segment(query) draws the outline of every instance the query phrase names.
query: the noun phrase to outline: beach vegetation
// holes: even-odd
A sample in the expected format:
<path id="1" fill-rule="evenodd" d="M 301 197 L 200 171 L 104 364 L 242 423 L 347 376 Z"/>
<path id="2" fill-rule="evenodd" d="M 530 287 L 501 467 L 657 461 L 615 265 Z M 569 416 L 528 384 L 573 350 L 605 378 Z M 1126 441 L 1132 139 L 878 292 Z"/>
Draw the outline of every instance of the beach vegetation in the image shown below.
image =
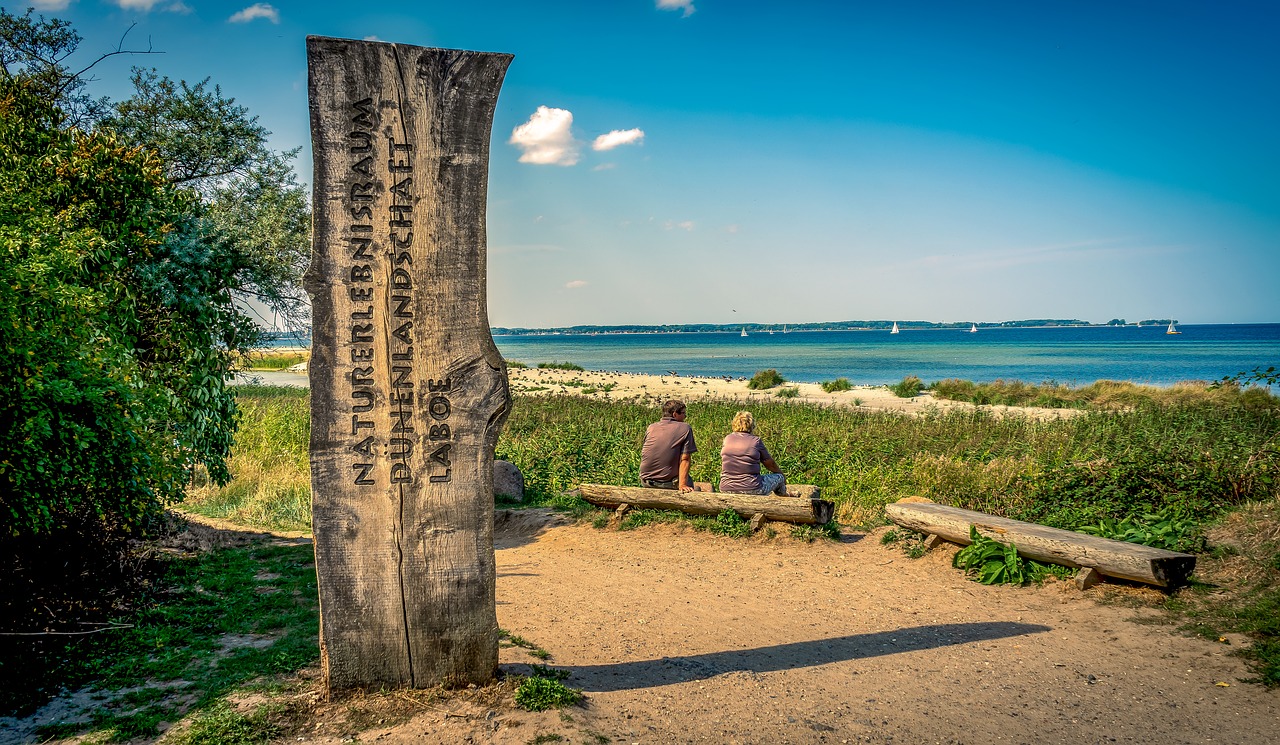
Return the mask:
<path id="1" fill-rule="evenodd" d="M 542 362 L 537 364 L 537 368 L 542 369 L 549 369 L 571 371 L 586 371 L 583 367 L 571 362 L 565 362 L 553 361 L 551 362 Z"/>
<path id="2" fill-rule="evenodd" d="M 788 381 L 775 369 L 764 369 L 766 370 L 757 371 L 748 382 L 748 388 L 754 390 L 765 390 L 779 386 Z"/>
<path id="3" fill-rule="evenodd" d="M 842 377 L 834 380 L 821 383 L 822 391 L 829 393 L 833 393 L 847 391 L 852 389 L 854 385 L 846 378 Z"/>
<path id="4" fill-rule="evenodd" d="M 777 390 L 774 395 L 777 397 L 786 399 L 795 398 L 799 395 L 800 391 L 798 387 L 794 386 L 790 386 L 788 387 L 784 387 Z"/>
<path id="5" fill-rule="evenodd" d="M 897 396 L 903 398 L 912 398 L 920 394 L 925 387 L 922 381 L 918 376 L 910 375 L 905 377 L 897 383 L 885 386 Z"/>
<path id="6" fill-rule="evenodd" d="M 523 680 L 516 691 L 515 698 L 516 704 L 527 711 L 538 712 L 556 708 L 562 708 L 576 704 L 583 698 L 581 690 L 570 688 L 558 679 L 535 674 Z"/>
<path id="7" fill-rule="evenodd" d="M 1174 521 L 1179 544 L 1195 550 L 1202 534 L 1206 542 L 1200 567 L 1244 561 L 1272 580 L 1253 593 L 1241 592 L 1230 613 L 1196 605 L 1205 626 L 1253 634 L 1263 651 L 1270 627 L 1250 613 L 1280 581 L 1280 529 L 1262 519 L 1251 505 L 1269 503 L 1274 516 L 1280 469 L 1280 416 L 1274 408 L 1249 405 L 1243 391 L 1225 391 L 1207 399 L 1180 394 L 1159 402 L 1138 398 L 1130 408 L 1087 409 L 1074 417 L 1051 420 L 995 415 L 979 410 L 930 411 L 918 416 L 807 404 L 773 398 L 751 403 L 759 429 L 790 482 L 820 485 L 842 525 L 884 525 L 883 506 L 908 494 L 1001 516 L 1071 529 L 1105 524 L 1153 524 L 1147 514 Z M 605 528 L 610 516 L 571 491 L 580 483 L 635 484 L 645 428 L 654 418 L 653 406 L 638 402 L 515 393 L 511 415 L 497 445 L 497 457 L 514 462 L 525 476 L 527 506 L 551 506 Z M 236 478 L 225 487 L 202 479 L 185 508 L 251 525 L 309 529 L 310 483 L 306 462 L 308 408 L 305 389 L 238 388 L 244 423 L 229 465 Z M 699 446 L 691 474 L 696 481 L 716 481 L 720 460 L 702 454 L 717 452 L 739 402 L 702 399 L 687 409 Z M 1212 559 L 1215 548 L 1237 543 L 1215 537 L 1219 520 L 1232 523 L 1242 511 L 1255 516 L 1257 538 Z M 622 520 L 622 530 L 688 518 L 683 515 L 634 509 Z M 924 553 L 914 535 L 898 530 L 900 544 Z M 1176 594 L 1190 608 L 1198 590 L 1193 586 Z M 1229 576 L 1219 583 L 1236 588 L 1238 581 Z"/>
<path id="8" fill-rule="evenodd" d="M 1127 382 L 1105 380 L 1074 388 L 1050 380 L 1037 385 L 1016 381 L 997 380 L 987 384 L 955 379 L 943 379 L 929 386 L 934 397 L 977 404 L 1055 408 L 1087 408 L 1123 410 L 1146 404 L 1182 405 L 1200 402 L 1210 404 L 1222 403 L 1262 409 L 1280 409 L 1280 399 L 1261 386 L 1243 386 L 1233 381 L 1220 381 L 1212 385 L 1189 381 L 1166 387 L 1145 386 Z"/>
<path id="9" fill-rule="evenodd" d="M 256 349 L 238 356 L 236 368 L 251 371 L 275 371 L 288 369 L 297 365 L 309 362 L 311 353 L 307 350 L 282 350 Z"/>
<path id="10" fill-rule="evenodd" d="M 510 369 L 528 369 L 528 364 L 520 361 L 512 360 L 504 360 L 506 366 Z"/>

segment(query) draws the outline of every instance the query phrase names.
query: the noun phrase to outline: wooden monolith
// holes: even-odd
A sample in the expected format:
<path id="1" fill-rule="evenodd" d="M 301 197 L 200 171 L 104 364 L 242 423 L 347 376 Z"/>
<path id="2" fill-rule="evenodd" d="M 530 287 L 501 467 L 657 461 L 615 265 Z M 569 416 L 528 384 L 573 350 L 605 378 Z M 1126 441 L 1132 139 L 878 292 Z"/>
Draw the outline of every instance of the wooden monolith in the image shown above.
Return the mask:
<path id="1" fill-rule="evenodd" d="M 512 56 L 316 37 L 307 38 L 311 127 L 314 153 L 313 257 L 304 282 L 312 300 L 313 344 L 310 366 L 313 521 L 321 615 L 321 661 L 328 688 L 481 683 L 492 679 L 497 667 L 492 480 L 493 450 L 511 404 L 505 367 L 491 336 L 487 317 L 485 216 L 489 143 L 497 95 Z"/>

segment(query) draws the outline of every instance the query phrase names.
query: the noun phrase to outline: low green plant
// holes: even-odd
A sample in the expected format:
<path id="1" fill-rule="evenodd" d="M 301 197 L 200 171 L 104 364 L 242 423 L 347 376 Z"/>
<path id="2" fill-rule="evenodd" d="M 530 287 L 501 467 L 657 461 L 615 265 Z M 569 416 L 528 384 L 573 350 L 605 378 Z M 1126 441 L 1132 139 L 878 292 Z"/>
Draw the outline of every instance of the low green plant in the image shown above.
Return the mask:
<path id="1" fill-rule="evenodd" d="M 737 538 L 750 536 L 752 532 L 750 524 L 734 511 L 726 509 L 714 517 L 693 518 L 692 521 L 696 529 L 705 530 L 717 535 Z"/>
<path id="2" fill-rule="evenodd" d="M 270 719 L 276 707 L 260 706 L 247 713 L 242 713 L 224 700 L 194 715 L 186 729 L 165 740 L 173 745 L 256 745 L 269 742 L 279 737 L 282 729 Z"/>
<path id="3" fill-rule="evenodd" d="M 598 388 L 587 386 L 589 387 L 584 387 L 581 391 L 583 395 L 591 395 L 597 392 Z"/>
<path id="4" fill-rule="evenodd" d="M 555 361 L 549 362 L 537 363 L 538 369 L 551 369 L 571 371 L 583 371 L 586 369 L 571 362 L 562 362 Z"/>
<path id="5" fill-rule="evenodd" d="M 853 387 L 852 383 L 846 378 L 841 377 L 834 380 L 821 383 L 822 389 L 828 393 L 833 393 L 851 390 Z"/>
<path id="6" fill-rule="evenodd" d="M 1080 526 L 1075 530 L 1086 534 L 1174 551 L 1197 552 L 1204 549 L 1205 541 L 1199 521 L 1180 516 L 1174 508 L 1167 507 L 1155 513 L 1145 513 L 1139 516 L 1129 515 L 1119 519 L 1104 517 L 1097 524 Z"/>
<path id="7" fill-rule="evenodd" d="M 755 373 L 748 383 L 748 388 L 755 390 L 766 390 L 780 385 L 788 381 L 775 369 L 765 369 Z"/>
<path id="8" fill-rule="evenodd" d="M 962 569 L 976 581 L 986 585 L 1001 584 L 1023 585 L 1030 581 L 1039 583 L 1051 576 L 1061 579 L 1069 578 L 1076 571 L 1069 567 L 1024 559 L 1018 555 L 1015 543 L 1004 544 L 979 534 L 975 526 L 970 526 L 971 544 L 959 550 L 953 558 L 953 566 Z"/>
<path id="9" fill-rule="evenodd" d="M 916 376 L 905 376 L 900 382 L 893 384 L 887 386 L 889 390 L 899 397 L 906 398 L 911 398 L 916 396 L 924 389 L 924 385 L 920 378 Z"/>
<path id="10" fill-rule="evenodd" d="M 808 543 L 819 539 L 832 540 L 839 540 L 841 536 L 839 524 L 835 519 L 821 525 L 798 524 L 793 526 L 790 532 L 791 538 Z"/>
<path id="11" fill-rule="evenodd" d="M 775 392 L 775 396 L 788 399 L 795 398 L 799 395 L 800 391 L 798 387 L 793 386 L 782 388 Z"/>
<path id="12" fill-rule="evenodd" d="M 976 527 L 971 526 L 970 531 L 971 544 L 958 551 L 953 558 L 953 566 L 963 570 L 977 581 L 985 585 L 1000 584 L 1024 584 L 1028 579 L 1023 560 L 1018 556 L 1015 545 L 1000 543 L 978 533 Z"/>
<path id="13" fill-rule="evenodd" d="M 521 361 L 511 360 L 504 360 L 506 365 L 510 369 L 528 369 L 528 364 Z"/>
<path id="14" fill-rule="evenodd" d="M 533 675 L 522 681 L 517 689 L 515 696 L 515 704 L 528 711 L 537 712 L 574 705 L 582 699 L 582 690 L 567 687 L 559 680 Z"/>
<path id="15" fill-rule="evenodd" d="M 535 663 L 530 665 L 533 676 L 540 677 L 550 680 L 557 680 L 562 681 L 567 679 L 571 673 L 567 670 L 561 669 Z"/>
<path id="16" fill-rule="evenodd" d="M 890 529 L 881 535 L 880 540 L 880 545 L 891 545 L 899 542 L 903 537 L 897 529 Z"/>
<path id="17" fill-rule="evenodd" d="M 527 653 L 536 658 L 545 660 L 550 658 L 550 653 L 536 644 L 520 636 L 501 629 L 499 629 L 498 636 L 500 643 L 505 642 L 511 646 L 519 647 L 525 649 Z"/>

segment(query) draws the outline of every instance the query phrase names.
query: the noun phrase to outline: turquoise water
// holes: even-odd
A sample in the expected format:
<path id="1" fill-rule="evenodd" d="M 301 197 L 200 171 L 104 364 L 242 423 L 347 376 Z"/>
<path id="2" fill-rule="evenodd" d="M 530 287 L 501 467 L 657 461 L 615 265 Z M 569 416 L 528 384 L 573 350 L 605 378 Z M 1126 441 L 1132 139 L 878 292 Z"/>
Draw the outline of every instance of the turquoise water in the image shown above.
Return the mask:
<path id="1" fill-rule="evenodd" d="M 950 377 L 982 382 L 1000 379 L 1039 383 L 1049 380 L 1078 386 L 1105 379 L 1163 386 L 1186 380 L 1215 380 L 1259 367 L 1280 366 L 1280 324 L 1180 325 L 1181 335 L 1167 335 L 1164 327 L 1132 327 L 983 328 L 978 333 L 956 330 L 904 330 L 895 336 L 885 331 L 831 331 L 756 333 L 744 338 L 737 333 L 701 333 L 495 336 L 495 341 L 506 359 L 528 363 L 568 361 L 593 370 L 615 370 L 634 373 L 748 377 L 760 369 L 775 368 L 787 379 L 798 382 L 821 382 L 844 376 L 856 384 L 885 384 L 916 374 L 927 383 Z"/>

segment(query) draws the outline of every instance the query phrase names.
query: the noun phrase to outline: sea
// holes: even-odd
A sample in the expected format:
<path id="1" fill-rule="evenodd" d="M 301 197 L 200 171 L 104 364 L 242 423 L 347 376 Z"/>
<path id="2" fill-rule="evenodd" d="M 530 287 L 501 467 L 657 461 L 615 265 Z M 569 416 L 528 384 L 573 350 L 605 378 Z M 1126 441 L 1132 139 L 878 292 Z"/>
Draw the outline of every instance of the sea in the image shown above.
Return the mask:
<path id="1" fill-rule="evenodd" d="M 563 334 L 550 333 L 498 335 L 493 338 L 505 358 L 533 366 L 545 362 L 571 362 L 587 369 L 665 375 L 747 378 L 770 367 L 794 382 L 821 382 L 843 377 L 858 385 L 881 385 L 913 375 L 928 383 L 950 378 L 981 382 L 1017 380 L 1029 383 L 1055 382 L 1079 387 L 1104 379 L 1165 387 L 1183 381 L 1212 381 L 1273 366 L 1280 368 L 1280 324 L 1178 325 L 1179 334 L 1166 334 L 1166 326 L 983 327 L 972 333 L 965 329 L 902 329 L 897 335 L 885 330 L 799 331 L 719 332 Z"/>

